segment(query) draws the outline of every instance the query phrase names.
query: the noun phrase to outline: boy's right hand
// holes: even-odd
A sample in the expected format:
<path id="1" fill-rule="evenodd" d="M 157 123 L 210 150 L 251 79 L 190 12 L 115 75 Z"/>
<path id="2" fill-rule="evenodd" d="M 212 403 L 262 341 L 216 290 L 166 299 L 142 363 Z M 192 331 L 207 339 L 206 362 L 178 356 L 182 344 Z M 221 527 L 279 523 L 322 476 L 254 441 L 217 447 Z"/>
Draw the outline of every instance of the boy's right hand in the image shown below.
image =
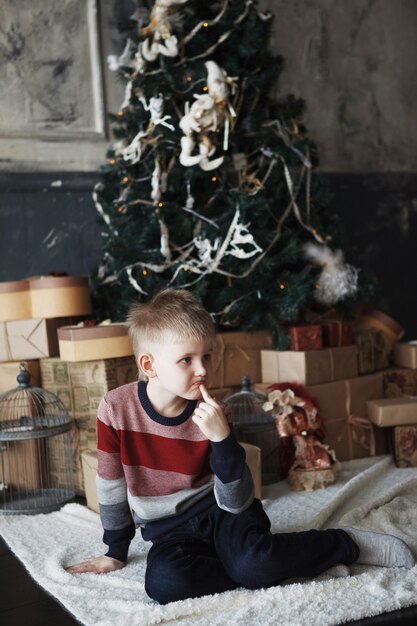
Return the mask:
<path id="1" fill-rule="evenodd" d="M 124 567 L 125 563 L 111 557 L 105 556 L 101 556 L 85 560 L 86 561 L 66 567 L 65 568 L 66 571 L 72 574 L 85 573 L 90 572 L 98 574 L 106 573 L 120 569 Z"/>

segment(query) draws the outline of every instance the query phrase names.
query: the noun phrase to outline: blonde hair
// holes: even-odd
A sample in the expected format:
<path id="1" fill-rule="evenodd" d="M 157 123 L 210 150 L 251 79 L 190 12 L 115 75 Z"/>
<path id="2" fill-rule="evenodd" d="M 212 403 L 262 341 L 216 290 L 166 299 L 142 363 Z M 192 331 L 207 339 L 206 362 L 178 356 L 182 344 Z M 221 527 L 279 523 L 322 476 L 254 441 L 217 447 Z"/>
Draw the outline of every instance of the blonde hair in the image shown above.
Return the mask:
<path id="1" fill-rule="evenodd" d="M 216 333 L 213 321 L 209 313 L 194 297 L 189 291 L 182 289 L 166 289 L 156 294 L 148 303 L 139 303 L 132 306 L 129 311 L 126 322 L 134 353 L 137 358 L 145 351 L 149 343 L 160 341 L 164 335 L 172 335 L 178 342 L 192 338 L 199 339 L 214 338 Z"/>

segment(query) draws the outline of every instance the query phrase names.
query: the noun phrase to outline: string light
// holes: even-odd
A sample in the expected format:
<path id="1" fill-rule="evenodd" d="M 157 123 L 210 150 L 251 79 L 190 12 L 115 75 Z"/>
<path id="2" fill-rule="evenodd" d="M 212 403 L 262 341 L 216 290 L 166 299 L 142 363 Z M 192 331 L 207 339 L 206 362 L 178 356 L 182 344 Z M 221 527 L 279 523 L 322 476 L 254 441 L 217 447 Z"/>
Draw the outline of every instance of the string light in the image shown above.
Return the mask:
<path id="1" fill-rule="evenodd" d="M 158 205 L 158 207 L 162 208 L 164 205 L 164 203 L 163 202 L 159 202 Z"/>
<path id="2" fill-rule="evenodd" d="M 118 111 L 117 114 L 117 116 L 122 117 L 124 114 L 124 112 L 122 111 Z"/>
<path id="3" fill-rule="evenodd" d="M 142 273 L 144 275 L 142 276 L 147 276 L 148 273 L 146 269 L 144 269 Z"/>
<path id="4" fill-rule="evenodd" d="M 187 81 L 191 82 L 192 80 L 192 76 L 190 75 L 189 74 L 186 78 Z"/>
<path id="5" fill-rule="evenodd" d="M 211 179 L 212 182 L 216 182 L 217 181 L 217 177 L 215 176 L 214 175 Z"/>
<path id="6" fill-rule="evenodd" d="M 125 211 L 125 207 L 123 206 L 121 206 L 117 208 L 118 213 L 124 213 Z"/>
<path id="7" fill-rule="evenodd" d="M 207 28 L 209 26 L 208 22 L 204 22 L 203 25 L 203 27 Z"/>
<path id="8" fill-rule="evenodd" d="M 122 182 L 127 183 L 129 182 L 129 179 L 126 175 L 122 180 Z"/>
<path id="9" fill-rule="evenodd" d="M 285 285 L 281 282 L 279 284 L 280 289 L 285 289 Z"/>
<path id="10" fill-rule="evenodd" d="M 182 269 L 187 272 L 188 270 L 189 272 L 189 266 L 185 265 Z"/>
<path id="11" fill-rule="evenodd" d="M 315 284 L 315 289 L 320 289 L 320 285 L 319 284 Z"/>
<path id="12" fill-rule="evenodd" d="M 108 162 L 113 165 L 117 162 L 116 161 L 115 159 L 110 159 Z"/>
<path id="13" fill-rule="evenodd" d="M 208 91 L 208 87 L 206 86 L 204 86 L 203 89 L 203 91 L 207 92 Z"/>

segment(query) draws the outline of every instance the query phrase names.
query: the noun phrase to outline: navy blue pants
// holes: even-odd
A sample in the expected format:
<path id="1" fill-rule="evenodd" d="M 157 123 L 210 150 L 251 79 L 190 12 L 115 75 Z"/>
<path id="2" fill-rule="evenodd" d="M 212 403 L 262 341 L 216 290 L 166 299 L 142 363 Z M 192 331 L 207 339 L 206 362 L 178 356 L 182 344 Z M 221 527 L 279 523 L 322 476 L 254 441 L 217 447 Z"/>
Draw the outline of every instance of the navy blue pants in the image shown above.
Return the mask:
<path id="1" fill-rule="evenodd" d="M 253 504 L 245 511 L 239 514 L 231 514 L 214 505 L 169 533 L 156 539 L 148 553 L 145 588 L 148 595 L 161 604 L 230 590 L 240 587 L 255 589 L 272 586 L 292 577 L 315 577 L 334 565 L 342 563 L 348 565 L 356 561 L 359 555 L 359 549 L 345 531 L 339 529 L 315 530 L 293 533 L 271 534 L 270 521 L 263 509 L 260 500 L 254 500 Z"/>

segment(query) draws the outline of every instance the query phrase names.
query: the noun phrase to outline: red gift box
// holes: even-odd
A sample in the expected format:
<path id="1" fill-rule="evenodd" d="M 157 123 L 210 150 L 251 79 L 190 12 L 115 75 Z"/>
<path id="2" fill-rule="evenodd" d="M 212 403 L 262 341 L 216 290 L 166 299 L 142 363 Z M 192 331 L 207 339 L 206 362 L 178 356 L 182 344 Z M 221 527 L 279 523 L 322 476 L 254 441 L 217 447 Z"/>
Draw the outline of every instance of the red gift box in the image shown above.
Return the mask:
<path id="1" fill-rule="evenodd" d="M 335 347 L 348 346 L 353 344 L 353 334 L 352 325 L 350 322 L 333 319 L 329 320 L 321 321 L 323 344 L 324 347 Z"/>
<path id="2" fill-rule="evenodd" d="M 322 335 L 322 328 L 320 324 L 309 324 L 307 325 L 298 325 L 288 326 L 287 330 L 288 330 L 290 338 L 290 350 L 300 351 L 315 350 L 323 348 Z"/>

